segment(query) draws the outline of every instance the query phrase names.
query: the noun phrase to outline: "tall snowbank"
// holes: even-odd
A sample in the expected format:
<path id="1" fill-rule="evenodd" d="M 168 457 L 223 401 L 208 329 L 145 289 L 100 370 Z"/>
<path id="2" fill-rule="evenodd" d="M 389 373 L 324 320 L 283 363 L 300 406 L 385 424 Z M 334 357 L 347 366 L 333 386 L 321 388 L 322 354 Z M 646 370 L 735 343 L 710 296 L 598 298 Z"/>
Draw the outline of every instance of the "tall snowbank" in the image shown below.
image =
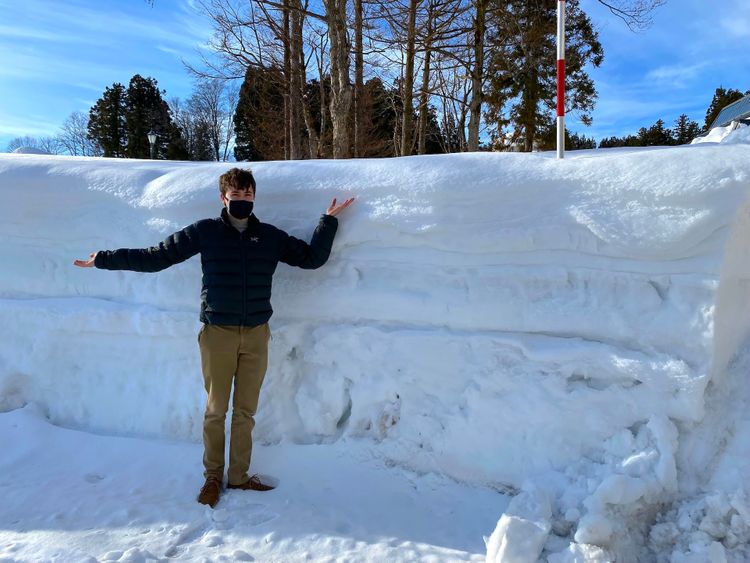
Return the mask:
<path id="1" fill-rule="evenodd" d="M 512 490 L 533 481 L 553 503 L 550 530 L 545 549 L 560 561 L 583 560 L 581 554 L 629 550 L 663 503 L 674 499 L 680 486 L 696 490 L 720 444 L 697 439 L 712 391 L 730 385 L 725 369 L 748 335 L 749 276 L 746 243 L 750 220 L 750 147 L 743 144 L 703 145 L 657 150 L 579 152 L 560 162 L 547 154 L 471 154 L 376 160 L 256 163 L 252 166 L 258 182 L 257 216 L 305 239 L 333 197 L 358 196 L 358 202 L 343 215 L 330 262 L 313 273 L 280 266 L 274 284 L 271 359 L 254 436 L 264 443 L 369 439 L 375 454 L 419 471 L 438 471 L 466 481 Z M 158 274 L 81 270 L 71 261 L 99 249 L 151 246 L 179 227 L 219 212 L 217 177 L 231 165 L 0 154 L 0 262 L 0 323 L 7 328 L 0 344 L 0 410 L 38 402 L 55 423 L 98 431 L 200 440 L 203 398 L 196 341 L 201 266 L 196 258 Z M 504 544 L 499 532 L 492 545 Z"/>

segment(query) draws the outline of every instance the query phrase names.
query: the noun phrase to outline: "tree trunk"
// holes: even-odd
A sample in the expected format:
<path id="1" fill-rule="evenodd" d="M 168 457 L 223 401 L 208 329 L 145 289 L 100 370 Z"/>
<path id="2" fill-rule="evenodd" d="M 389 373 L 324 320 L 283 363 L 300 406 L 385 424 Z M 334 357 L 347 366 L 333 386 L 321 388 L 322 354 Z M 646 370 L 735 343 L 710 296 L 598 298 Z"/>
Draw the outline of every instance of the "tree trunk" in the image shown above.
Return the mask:
<path id="1" fill-rule="evenodd" d="M 426 145 L 428 114 L 430 66 L 432 44 L 433 10 L 433 5 L 432 0 L 430 0 L 426 25 L 427 25 L 425 39 L 425 55 L 421 90 L 419 122 L 418 149 L 418 154 L 426 154 Z"/>
<path id="2" fill-rule="evenodd" d="M 535 86 L 531 77 L 533 74 L 533 69 L 527 69 L 527 80 L 528 84 L 522 95 L 521 120 L 523 125 L 524 137 L 524 152 L 531 152 L 534 147 L 534 141 L 536 134 L 536 110 L 538 101 L 532 93 Z"/>
<path id="3" fill-rule="evenodd" d="M 362 95 L 363 91 L 363 38 L 362 7 L 362 0 L 354 0 L 355 24 L 355 75 L 354 98 L 354 158 L 361 156 L 363 115 Z"/>
<path id="4" fill-rule="evenodd" d="M 300 11 L 299 14 L 300 22 L 298 32 L 298 39 L 294 42 L 298 72 L 296 75 L 297 89 L 297 95 L 299 96 L 301 116 L 308 136 L 308 158 L 317 160 L 319 151 L 319 138 L 316 131 L 314 120 L 311 113 L 309 105 L 305 97 L 305 90 L 307 83 L 307 72 L 304 53 L 302 32 L 304 21 L 304 17 Z"/>
<path id="5" fill-rule="evenodd" d="M 288 82 L 289 86 L 290 112 L 290 159 L 295 160 L 302 158 L 301 128 L 302 118 L 302 92 L 304 80 L 301 59 L 299 54 L 302 50 L 302 18 L 300 0 L 288 0 L 291 9 L 289 13 L 290 24 L 289 49 L 289 67 L 290 73 Z"/>
<path id="6" fill-rule="evenodd" d="M 459 136 L 460 150 L 461 152 L 465 152 L 468 150 L 472 150 L 468 147 L 470 146 L 466 137 L 466 125 L 467 109 L 466 105 L 462 105 L 457 127 Z"/>
<path id="7" fill-rule="evenodd" d="M 402 128 L 401 155 L 406 156 L 412 153 L 413 103 L 413 94 L 415 47 L 415 40 L 416 14 L 419 0 L 410 0 L 409 4 L 408 19 L 408 27 L 406 45 L 406 60 L 402 90 L 403 111 Z"/>
<path id="8" fill-rule="evenodd" d="M 326 78 L 324 74 L 323 62 L 323 47 L 321 42 L 321 57 L 319 65 L 320 113 L 320 123 L 319 146 L 318 151 L 321 156 L 323 152 L 323 144 L 327 129 L 327 115 L 328 105 L 326 93 Z"/>
<path id="9" fill-rule="evenodd" d="M 291 121 L 292 123 L 290 100 L 291 83 L 290 79 L 291 75 L 290 38 L 290 16 L 288 7 L 291 0 L 284 0 L 283 21 L 283 39 L 282 37 L 284 52 L 284 82 L 283 87 L 284 97 L 284 155 L 286 160 L 291 159 Z"/>
<path id="10" fill-rule="evenodd" d="M 330 40 L 331 82 L 331 99 L 330 106 L 333 129 L 333 158 L 348 158 L 350 151 L 349 119 L 352 97 L 352 88 L 349 77 L 350 57 L 351 47 L 347 32 L 346 7 L 346 0 L 323 0 L 325 6 Z"/>
<path id="11" fill-rule="evenodd" d="M 470 102 L 469 111 L 468 151 L 477 151 L 479 147 L 479 131 L 481 116 L 481 109 L 483 98 L 483 91 L 482 91 L 484 72 L 484 40 L 486 25 L 486 14 L 487 0 L 474 0 L 476 9 L 476 16 L 474 30 L 474 65 L 471 72 L 472 86 L 472 98 Z"/>

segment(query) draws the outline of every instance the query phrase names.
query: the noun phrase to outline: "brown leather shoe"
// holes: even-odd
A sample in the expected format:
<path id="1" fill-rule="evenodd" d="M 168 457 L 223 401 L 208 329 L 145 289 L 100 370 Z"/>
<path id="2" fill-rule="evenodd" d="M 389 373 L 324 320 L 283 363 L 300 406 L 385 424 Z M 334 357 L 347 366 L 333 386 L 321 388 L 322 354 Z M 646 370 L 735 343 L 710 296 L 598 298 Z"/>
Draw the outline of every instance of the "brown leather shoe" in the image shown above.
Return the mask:
<path id="1" fill-rule="evenodd" d="M 197 498 L 198 502 L 209 506 L 213 509 L 218 502 L 221 490 L 221 481 L 214 477 L 208 477 L 205 482 Z"/>
<path id="2" fill-rule="evenodd" d="M 262 483 L 257 475 L 253 475 L 248 481 L 240 485 L 236 485 L 228 484 L 226 488 L 233 489 L 249 490 L 262 491 L 266 491 L 273 490 L 275 487 L 271 485 Z"/>

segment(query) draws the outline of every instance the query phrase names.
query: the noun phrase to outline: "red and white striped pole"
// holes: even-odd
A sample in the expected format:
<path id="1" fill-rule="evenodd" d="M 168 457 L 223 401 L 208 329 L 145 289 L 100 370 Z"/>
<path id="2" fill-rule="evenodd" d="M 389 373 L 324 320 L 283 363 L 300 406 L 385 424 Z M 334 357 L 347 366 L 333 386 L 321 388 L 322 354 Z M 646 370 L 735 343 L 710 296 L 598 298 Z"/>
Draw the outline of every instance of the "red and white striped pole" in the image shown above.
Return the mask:
<path id="1" fill-rule="evenodd" d="M 564 158 L 565 132 L 564 115 L 565 117 L 565 0 L 558 0 L 557 37 L 557 158 L 560 159 Z"/>

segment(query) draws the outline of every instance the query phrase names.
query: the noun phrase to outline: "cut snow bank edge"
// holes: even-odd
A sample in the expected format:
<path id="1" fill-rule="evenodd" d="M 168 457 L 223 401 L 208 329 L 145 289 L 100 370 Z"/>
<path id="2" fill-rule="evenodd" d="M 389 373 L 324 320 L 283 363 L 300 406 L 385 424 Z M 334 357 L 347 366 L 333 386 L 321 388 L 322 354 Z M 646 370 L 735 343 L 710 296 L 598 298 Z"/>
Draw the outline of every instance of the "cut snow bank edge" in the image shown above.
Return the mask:
<path id="1" fill-rule="evenodd" d="M 721 376 L 748 330 L 747 212 L 750 147 L 739 144 L 638 151 L 585 151 L 560 162 L 547 155 L 474 154 L 383 160 L 255 164 L 259 217 L 305 239 L 331 198 L 355 194 L 359 201 L 343 217 L 330 262 L 319 271 L 303 272 L 280 266 L 274 286 L 271 359 L 255 437 L 264 443 L 370 439 L 377 454 L 418 470 L 439 471 L 463 480 L 518 488 L 535 476 L 556 497 L 554 534 L 611 547 L 621 517 L 674 496 L 678 478 L 696 484 L 707 478 L 691 461 L 712 459 L 718 449 L 689 439 L 700 429 L 709 381 L 722 386 Z M 195 340 L 200 272 L 196 259 L 155 275 L 77 270 L 70 263 L 96 249 L 152 245 L 180 226 L 218 212 L 217 177 L 228 165 L 0 155 L 0 259 L 5 265 L 0 297 L 0 321 L 12 330 L 0 345 L 0 408 L 11 409 L 33 400 L 57 423 L 101 431 L 200 439 L 203 400 Z"/>

